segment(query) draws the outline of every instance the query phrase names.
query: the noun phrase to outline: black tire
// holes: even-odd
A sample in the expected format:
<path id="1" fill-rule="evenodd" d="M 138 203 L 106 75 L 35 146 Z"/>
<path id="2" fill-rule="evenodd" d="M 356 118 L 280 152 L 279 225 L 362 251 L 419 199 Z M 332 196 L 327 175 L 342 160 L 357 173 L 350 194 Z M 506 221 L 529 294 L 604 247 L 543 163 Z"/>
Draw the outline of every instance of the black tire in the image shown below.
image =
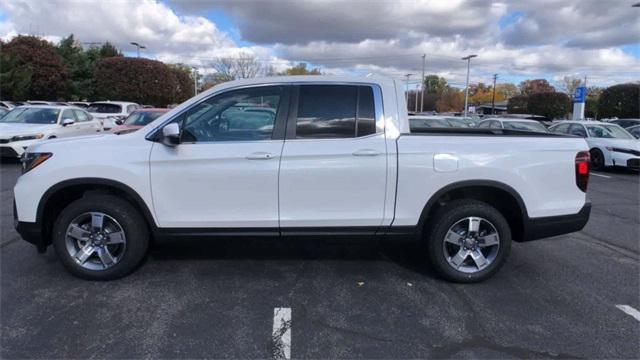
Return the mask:
<path id="1" fill-rule="evenodd" d="M 511 243 L 511 230 L 504 216 L 495 208 L 483 202 L 469 199 L 451 201 L 438 210 L 426 229 L 425 234 L 429 259 L 435 271 L 443 278 L 452 282 L 467 283 L 479 282 L 487 279 L 494 275 L 503 265 L 510 251 Z M 495 253 L 495 257 L 490 264 L 474 273 L 461 272 L 450 265 L 445 252 L 445 245 L 444 240 L 450 228 L 463 219 L 469 217 L 479 217 L 485 219 L 493 225 L 499 237 L 499 245 Z"/>
<path id="2" fill-rule="evenodd" d="M 590 149 L 591 165 L 592 169 L 595 170 L 603 170 L 605 167 L 605 162 L 604 155 L 601 150 L 595 148 L 591 150 Z"/>
<path id="3" fill-rule="evenodd" d="M 128 202 L 118 197 L 111 195 L 94 194 L 86 196 L 73 202 L 63 209 L 54 224 L 52 234 L 52 242 L 55 250 L 66 269 L 74 275 L 89 280 L 114 280 L 127 275 L 137 268 L 145 257 L 149 247 L 149 236 L 147 224 L 139 212 Z M 66 232 L 68 227 L 75 218 L 89 212 L 101 212 L 115 219 L 122 228 L 126 237 L 126 247 L 118 262 L 108 268 L 101 270 L 86 269 L 76 262 L 67 249 L 66 242 Z"/>

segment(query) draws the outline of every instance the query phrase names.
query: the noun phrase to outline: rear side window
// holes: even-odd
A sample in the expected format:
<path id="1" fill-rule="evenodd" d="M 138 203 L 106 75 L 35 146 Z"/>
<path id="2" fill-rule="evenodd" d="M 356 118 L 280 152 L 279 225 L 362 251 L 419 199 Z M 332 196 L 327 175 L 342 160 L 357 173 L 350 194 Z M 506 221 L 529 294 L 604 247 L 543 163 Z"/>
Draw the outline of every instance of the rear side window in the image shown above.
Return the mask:
<path id="1" fill-rule="evenodd" d="M 353 138 L 359 136 L 365 136 L 376 132 L 375 121 L 375 109 L 372 88 L 367 86 L 331 85 L 301 85 L 299 95 L 296 128 L 296 138 L 300 139 L 319 138 Z"/>
<path id="2" fill-rule="evenodd" d="M 553 128 L 552 132 L 567 134 L 570 124 L 561 124 Z"/>
<path id="3" fill-rule="evenodd" d="M 76 116 L 77 121 L 81 122 L 85 122 L 90 120 L 89 116 L 83 111 L 79 110 L 74 110 L 74 112 Z"/>

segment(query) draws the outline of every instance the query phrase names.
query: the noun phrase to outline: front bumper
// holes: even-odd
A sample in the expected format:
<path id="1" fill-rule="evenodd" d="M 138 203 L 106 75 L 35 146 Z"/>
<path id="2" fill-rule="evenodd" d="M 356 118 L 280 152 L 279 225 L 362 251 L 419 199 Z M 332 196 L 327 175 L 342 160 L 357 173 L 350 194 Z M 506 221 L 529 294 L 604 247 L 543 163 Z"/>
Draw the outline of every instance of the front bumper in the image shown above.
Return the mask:
<path id="1" fill-rule="evenodd" d="M 589 220 L 591 208 L 591 203 L 587 201 L 578 213 L 574 214 L 536 218 L 529 218 L 525 221 L 524 228 L 524 233 L 521 241 L 529 241 L 576 232 L 582 230 Z"/>
<path id="2" fill-rule="evenodd" d="M 43 236 L 41 223 L 33 222 L 23 222 L 18 220 L 16 204 L 14 199 L 13 204 L 13 210 L 14 228 L 20 235 L 24 240 L 36 246 L 39 252 L 45 252 L 47 245 Z"/>
<path id="3" fill-rule="evenodd" d="M 620 152 L 614 152 L 610 152 L 611 160 L 611 165 L 638 169 L 639 163 L 640 163 L 640 159 L 637 155 Z"/>
<path id="4" fill-rule="evenodd" d="M 29 146 L 37 142 L 39 140 L 26 140 L 24 141 L 18 141 L 0 144 L 0 157 L 7 158 L 20 158 Z"/>

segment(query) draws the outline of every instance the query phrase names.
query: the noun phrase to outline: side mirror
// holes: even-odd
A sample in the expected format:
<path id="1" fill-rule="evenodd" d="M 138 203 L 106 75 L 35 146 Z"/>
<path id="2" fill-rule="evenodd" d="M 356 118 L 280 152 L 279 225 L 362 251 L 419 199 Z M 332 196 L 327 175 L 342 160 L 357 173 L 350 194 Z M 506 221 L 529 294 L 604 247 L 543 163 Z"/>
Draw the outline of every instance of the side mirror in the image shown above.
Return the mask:
<path id="1" fill-rule="evenodd" d="M 180 126 L 176 123 L 171 123 L 167 125 L 162 129 L 162 136 L 161 141 L 164 145 L 171 146 L 177 146 L 180 142 Z"/>
<path id="2" fill-rule="evenodd" d="M 62 126 L 66 126 L 74 124 L 76 122 L 72 119 L 68 118 L 64 119 L 63 119 L 61 123 Z"/>
<path id="3" fill-rule="evenodd" d="M 121 119 L 117 119 L 116 121 L 115 119 L 115 124 L 117 125 L 121 125 L 125 122 Z"/>

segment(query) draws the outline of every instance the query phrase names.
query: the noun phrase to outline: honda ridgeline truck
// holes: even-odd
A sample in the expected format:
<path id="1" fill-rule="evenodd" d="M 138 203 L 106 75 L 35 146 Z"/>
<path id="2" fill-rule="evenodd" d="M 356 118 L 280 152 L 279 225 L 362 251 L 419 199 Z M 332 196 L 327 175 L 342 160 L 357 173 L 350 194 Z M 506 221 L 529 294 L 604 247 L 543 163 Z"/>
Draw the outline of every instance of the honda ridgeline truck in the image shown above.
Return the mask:
<path id="1" fill-rule="evenodd" d="M 444 129 L 410 130 L 402 83 L 389 79 L 316 76 L 299 76 L 241 80 L 221 84 L 187 101 L 140 130 L 124 135 L 102 135 L 46 141 L 30 147 L 23 158 L 23 172 L 15 187 L 15 227 L 22 237 L 43 252 L 51 244 L 68 271 L 86 279 L 114 279 L 132 272 L 143 259 L 152 241 L 165 238 L 252 236 L 412 236 L 424 242 L 425 256 L 440 276 L 455 282 L 476 282 L 490 277 L 505 263 L 512 241 L 523 242 L 578 231 L 584 227 L 591 211 L 586 196 L 589 167 L 589 150 L 583 138 L 500 129 Z"/>

